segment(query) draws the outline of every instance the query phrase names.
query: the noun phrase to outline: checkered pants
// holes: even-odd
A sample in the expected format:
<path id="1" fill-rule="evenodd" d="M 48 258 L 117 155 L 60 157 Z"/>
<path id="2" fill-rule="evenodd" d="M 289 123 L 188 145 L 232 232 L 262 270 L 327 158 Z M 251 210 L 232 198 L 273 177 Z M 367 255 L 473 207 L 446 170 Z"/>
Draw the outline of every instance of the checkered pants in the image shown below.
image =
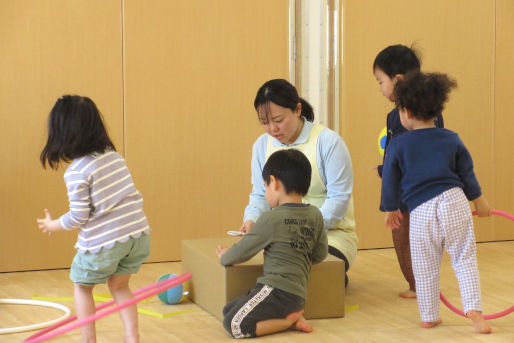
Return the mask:
<path id="1" fill-rule="evenodd" d="M 476 246 L 471 211 L 467 200 L 461 188 L 452 188 L 415 208 L 410 214 L 410 241 L 413 271 L 415 278 L 418 306 L 422 322 L 433 322 L 439 320 L 439 295 L 440 291 L 439 282 L 441 261 L 444 247 L 448 253 L 459 284 L 461 297 L 465 313 L 474 310 L 481 311 L 480 283 L 476 257 Z"/>

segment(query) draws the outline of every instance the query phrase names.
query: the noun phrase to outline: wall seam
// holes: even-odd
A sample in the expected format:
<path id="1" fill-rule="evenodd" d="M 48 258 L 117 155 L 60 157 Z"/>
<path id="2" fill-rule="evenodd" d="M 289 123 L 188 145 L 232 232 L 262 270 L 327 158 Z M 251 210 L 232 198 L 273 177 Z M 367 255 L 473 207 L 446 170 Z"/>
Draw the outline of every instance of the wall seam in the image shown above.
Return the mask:
<path id="1" fill-rule="evenodd" d="M 124 13 L 124 0 L 120 0 L 121 30 L 121 61 L 122 73 L 121 77 L 122 89 L 122 136 L 123 154 L 126 160 L 127 159 L 126 140 L 126 100 L 125 77 L 125 27 L 124 18 L 125 20 Z"/>
<path id="2" fill-rule="evenodd" d="M 493 198 L 493 208 L 497 206 L 496 202 L 497 194 L 496 190 L 497 186 L 497 173 L 496 162 L 497 158 L 496 153 L 496 123 L 497 119 L 496 104 L 497 98 L 496 89 L 497 77 L 496 73 L 497 51 L 497 44 L 498 46 L 497 38 L 498 16 L 497 17 L 498 7 L 498 0 L 495 0 L 494 5 L 494 16 L 493 39 L 494 44 L 493 51 L 493 106 L 492 135 L 492 158 L 493 180 L 492 184 Z M 492 229 L 494 238 L 498 236 L 495 228 L 495 222 L 493 217 L 493 227 Z"/>

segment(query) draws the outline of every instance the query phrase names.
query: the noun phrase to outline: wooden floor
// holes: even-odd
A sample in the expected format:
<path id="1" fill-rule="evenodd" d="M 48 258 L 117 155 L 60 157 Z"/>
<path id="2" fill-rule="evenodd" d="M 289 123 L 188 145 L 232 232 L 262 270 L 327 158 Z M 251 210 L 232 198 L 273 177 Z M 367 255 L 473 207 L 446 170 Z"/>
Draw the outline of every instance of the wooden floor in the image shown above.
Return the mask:
<path id="1" fill-rule="evenodd" d="M 494 332 L 490 335 L 475 334 L 469 320 L 456 315 L 441 304 L 441 316 L 443 324 L 433 329 L 420 329 L 416 300 L 399 299 L 397 292 L 406 288 L 406 284 L 402 279 L 394 251 L 390 249 L 359 251 L 354 265 L 349 273 L 350 284 L 346 292 L 346 305 L 348 310 L 345 318 L 337 319 L 313 320 L 314 332 L 309 334 L 290 331 L 258 339 L 264 342 L 375 342 L 379 343 L 396 342 L 514 342 L 514 314 L 490 322 Z M 140 333 L 142 342 L 232 342 L 219 321 L 189 301 L 178 305 L 165 305 L 154 296 L 148 301 L 139 303 L 140 308 L 159 313 L 168 313 L 189 310 L 163 319 L 147 315 L 140 314 Z M 514 242 L 478 243 L 478 255 L 482 286 L 484 314 L 496 313 L 514 305 Z M 33 296 L 54 298 L 73 297 L 72 284 L 68 277 L 68 270 L 47 271 L 0 274 L 0 298 L 14 298 L 29 299 Z M 31 324 L 60 316 L 61 311 L 33 306 L 0 304 L 0 328 Z M 141 271 L 133 278 L 132 287 L 136 289 L 155 282 L 160 275 L 166 273 L 180 273 L 181 263 L 158 263 L 144 265 Z M 97 321 L 98 342 L 122 342 L 122 325 L 118 315 L 114 314 Z M 457 285 L 448 257 L 444 258 L 441 275 L 441 290 L 449 300 L 461 308 Z M 20 342 L 35 332 L 25 332 L 13 334 L 0 335 L 0 342 Z M 76 330 L 54 339 L 50 342 L 79 342 L 80 332 Z M 104 285 L 95 288 L 95 294 L 108 294 Z M 63 304 L 73 309 L 72 301 L 59 301 Z"/>

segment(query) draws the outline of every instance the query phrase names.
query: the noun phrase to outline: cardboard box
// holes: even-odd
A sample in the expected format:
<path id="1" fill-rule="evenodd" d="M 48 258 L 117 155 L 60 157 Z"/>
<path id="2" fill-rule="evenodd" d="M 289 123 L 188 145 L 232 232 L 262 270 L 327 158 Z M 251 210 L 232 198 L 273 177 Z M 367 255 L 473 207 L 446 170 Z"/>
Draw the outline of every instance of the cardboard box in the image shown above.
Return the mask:
<path id="1" fill-rule="evenodd" d="M 189 240 L 182 241 L 182 271 L 194 274 L 189 286 L 189 298 L 199 306 L 219 319 L 223 319 L 222 310 L 226 303 L 250 290 L 255 286 L 257 278 L 262 275 L 263 256 L 261 252 L 245 263 L 225 267 L 221 265 L 215 251 L 218 244 L 223 244 L 229 247 L 241 238 L 235 237 L 224 238 Z M 323 318 L 344 317 L 344 298 L 345 288 L 344 283 L 345 277 L 343 261 L 330 255 L 321 263 L 313 265 L 310 276 L 304 316 L 308 319 Z"/>

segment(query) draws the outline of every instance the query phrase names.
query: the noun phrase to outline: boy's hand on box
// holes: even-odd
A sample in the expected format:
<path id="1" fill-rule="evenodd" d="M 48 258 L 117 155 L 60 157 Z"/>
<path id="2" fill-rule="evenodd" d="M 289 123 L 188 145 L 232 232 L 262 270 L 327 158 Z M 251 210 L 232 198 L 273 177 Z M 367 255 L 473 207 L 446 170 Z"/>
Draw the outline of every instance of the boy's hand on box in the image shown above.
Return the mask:
<path id="1" fill-rule="evenodd" d="M 228 249 L 229 248 L 223 245 L 219 245 L 216 250 L 216 255 L 217 253 L 218 258 L 222 258 L 221 257 Z"/>

